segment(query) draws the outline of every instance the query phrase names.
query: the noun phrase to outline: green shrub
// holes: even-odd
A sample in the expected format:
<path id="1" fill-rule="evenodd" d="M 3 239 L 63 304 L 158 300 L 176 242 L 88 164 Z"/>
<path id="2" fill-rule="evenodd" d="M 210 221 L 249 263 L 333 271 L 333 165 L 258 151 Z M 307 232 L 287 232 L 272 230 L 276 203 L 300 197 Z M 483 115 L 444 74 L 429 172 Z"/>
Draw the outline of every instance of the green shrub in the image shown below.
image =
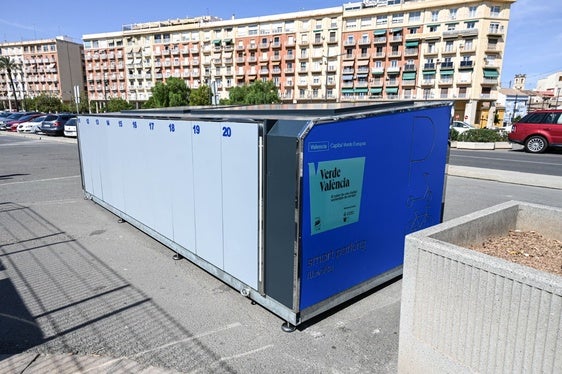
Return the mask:
<path id="1" fill-rule="evenodd" d="M 449 140 L 452 141 L 456 141 L 458 140 L 459 132 L 453 128 L 451 128 L 449 132 Z"/>
<path id="2" fill-rule="evenodd" d="M 474 142 L 496 142 L 505 141 L 505 136 L 502 136 L 499 132 L 492 129 L 483 128 L 481 129 L 475 129 L 469 130 L 458 135 L 457 141 Z"/>

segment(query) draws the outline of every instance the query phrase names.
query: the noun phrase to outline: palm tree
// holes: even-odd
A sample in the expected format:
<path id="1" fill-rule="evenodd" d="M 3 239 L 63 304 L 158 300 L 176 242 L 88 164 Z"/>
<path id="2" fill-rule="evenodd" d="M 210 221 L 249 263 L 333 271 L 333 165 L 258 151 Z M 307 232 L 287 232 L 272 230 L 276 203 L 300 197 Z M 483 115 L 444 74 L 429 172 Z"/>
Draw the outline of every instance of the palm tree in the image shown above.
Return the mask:
<path id="1" fill-rule="evenodd" d="M 0 56 L 0 71 L 6 71 L 9 78 L 10 83 L 14 97 L 15 101 L 16 111 L 19 111 L 19 104 L 12 75 L 12 71 L 17 70 L 18 68 L 18 64 L 13 60 L 9 57 L 5 56 Z"/>

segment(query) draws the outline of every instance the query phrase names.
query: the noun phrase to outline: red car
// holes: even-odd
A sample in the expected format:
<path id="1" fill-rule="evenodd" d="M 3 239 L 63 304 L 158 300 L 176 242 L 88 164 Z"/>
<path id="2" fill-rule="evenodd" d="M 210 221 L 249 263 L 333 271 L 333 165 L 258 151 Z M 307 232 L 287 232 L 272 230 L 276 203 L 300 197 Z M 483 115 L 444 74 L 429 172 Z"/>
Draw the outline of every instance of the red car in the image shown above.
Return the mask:
<path id="1" fill-rule="evenodd" d="M 510 142 L 524 145 L 525 152 L 536 153 L 540 153 L 544 152 L 550 147 L 562 147 L 562 109 L 554 110 L 539 110 L 530 113 L 517 122 L 513 124 L 511 132 L 507 135 Z"/>
<path id="2" fill-rule="evenodd" d="M 16 132 L 19 124 L 25 122 L 32 120 L 32 119 L 37 117 L 43 115 L 42 113 L 30 113 L 32 114 L 27 114 L 15 120 L 10 121 L 6 123 L 6 130 L 9 131 Z"/>

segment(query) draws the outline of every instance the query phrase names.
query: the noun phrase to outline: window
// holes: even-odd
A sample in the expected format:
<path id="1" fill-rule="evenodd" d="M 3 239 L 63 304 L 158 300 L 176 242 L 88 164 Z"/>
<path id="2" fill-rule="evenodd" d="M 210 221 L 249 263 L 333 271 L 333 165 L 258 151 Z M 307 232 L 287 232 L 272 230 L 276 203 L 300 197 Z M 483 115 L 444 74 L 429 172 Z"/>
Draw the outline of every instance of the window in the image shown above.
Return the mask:
<path id="1" fill-rule="evenodd" d="M 453 52 L 454 50 L 454 45 L 453 41 L 447 41 L 445 45 L 445 52 Z"/>
<path id="2" fill-rule="evenodd" d="M 410 12 L 409 15 L 409 22 L 419 22 L 421 19 L 421 12 L 419 11 L 415 11 L 417 12 Z"/>
<path id="3" fill-rule="evenodd" d="M 472 18 L 476 17 L 477 15 L 477 7 L 475 6 L 470 6 L 469 9 L 469 17 Z"/>
<path id="4" fill-rule="evenodd" d="M 357 27 L 357 20 L 355 19 L 350 19 L 346 21 L 346 29 L 353 29 Z"/>
<path id="5" fill-rule="evenodd" d="M 362 28 L 366 27 L 370 27 L 372 24 L 372 18 L 370 17 L 366 17 L 368 18 L 362 18 L 361 21 L 361 26 Z"/>
<path id="6" fill-rule="evenodd" d="M 404 14 L 402 13 L 397 13 L 392 15 L 392 23 L 394 24 L 403 23 L 404 21 Z"/>
<path id="7" fill-rule="evenodd" d="M 466 39 L 464 43 L 464 49 L 468 51 L 471 51 L 473 48 L 473 39 Z"/>
<path id="8" fill-rule="evenodd" d="M 500 6 L 491 6 L 490 9 L 490 15 L 493 17 L 498 17 L 500 14 Z"/>
<path id="9" fill-rule="evenodd" d="M 475 21 L 468 21 L 470 22 L 466 22 L 466 29 L 475 29 L 476 23 Z"/>
<path id="10" fill-rule="evenodd" d="M 450 14 L 450 18 L 451 20 L 455 20 L 457 17 L 457 11 L 459 11 L 455 8 L 449 10 Z"/>
<path id="11" fill-rule="evenodd" d="M 456 24 L 448 24 L 447 26 L 447 30 L 450 31 L 452 31 L 456 29 Z"/>
<path id="12" fill-rule="evenodd" d="M 437 10 L 431 12 L 431 21 L 434 22 L 438 21 L 439 15 L 439 11 Z"/>
<path id="13" fill-rule="evenodd" d="M 376 20 L 376 24 L 377 26 L 386 25 L 388 22 L 388 18 L 385 14 L 384 16 L 377 16 Z"/>
<path id="14" fill-rule="evenodd" d="M 428 25 L 429 32 L 437 32 L 438 28 L 438 26 L 436 25 L 430 25 L 429 27 Z"/>
<path id="15" fill-rule="evenodd" d="M 417 27 L 412 27 L 414 28 L 410 28 L 408 29 L 410 34 L 417 34 L 419 28 Z"/>

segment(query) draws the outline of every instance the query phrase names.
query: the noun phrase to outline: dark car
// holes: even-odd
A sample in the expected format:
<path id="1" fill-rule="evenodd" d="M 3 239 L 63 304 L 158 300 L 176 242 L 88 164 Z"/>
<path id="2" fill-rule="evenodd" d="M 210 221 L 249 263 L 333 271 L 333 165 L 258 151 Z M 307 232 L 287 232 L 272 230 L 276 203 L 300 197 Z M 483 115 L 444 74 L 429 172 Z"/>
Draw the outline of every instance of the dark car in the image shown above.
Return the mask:
<path id="1" fill-rule="evenodd" d="M 31 113 L 33 114 L 28 114 L 22 116 L 16 120 L 8 121 L 6 124 L 6 131 L 10 131 L 15 132 L 17 131 L 17 128 L 20 123 L 23 123 L 31 120 L 44 114 L 40 113 Z"/>
<path id="2" fill-rule="evenodd" d="M 49 114 L 42 123 L 40 128 L 43 133 L 47 135 L 64 135 L 64 127 L 67 121 L 75 116 L 74 114 L 66 113 L 60 114 Z"/>
<path id="3" fill-rule="evenodd" d="M 539 110 L 528 114 L 517 122 L 513 124 L 512 129 L 508 136 L 510 142 L 524 145 L 525 152 L 536 153 L 540 153 L 544 152 L 550 147 L 562 147 L 562 109 L 555 110 Z"/>

